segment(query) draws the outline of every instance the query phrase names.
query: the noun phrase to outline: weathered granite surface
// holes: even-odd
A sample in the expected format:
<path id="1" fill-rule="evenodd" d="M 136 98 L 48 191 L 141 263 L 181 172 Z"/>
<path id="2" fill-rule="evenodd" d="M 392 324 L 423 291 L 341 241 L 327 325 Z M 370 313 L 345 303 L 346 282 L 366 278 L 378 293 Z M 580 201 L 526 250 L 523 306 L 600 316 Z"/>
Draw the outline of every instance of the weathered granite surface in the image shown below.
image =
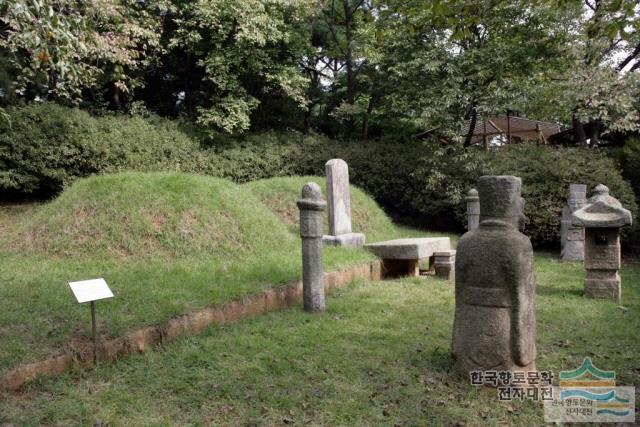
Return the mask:
<path id="1" fill-rule="evenodd" d="M 382 267 L 384 277 L 420 276 L 420 260 L 428 257 L 432 268 L 433 264 L 431 262 L 435 252 L 450 249 L 450 240 L 447 236 L 438 238 L 412 238 L 398 239 L 374 243 L 365 245 L 365 247 L 383 260 Z"/>
<path id="2" fill-rule="evenodd" d="M 584 260 L 586 272 L 585 285 L 585 295 L 589 297 L 611 299 L 619 302 L 621 298 L 621 280 L 618 272 L 621 266 L 621 248 L 619 234 L 620 227 L 632 224 L 631 212 L 624 208 L 618 200 L 609 195 L 609 189 L 601 184 L 596 187 L 594 196 L 590 198 L 588 204 L 573 213 L 572 220 L 573 225 L 585 227 L 585 255 Z"/>
<path id="3" fill-rule="evenodd" d="M 584 258 L 584 244 L 585 236 L 584 227 L 578 226 L 572 224 L 572 213 L 586 205 L 586 194 L 587 186 L 583 184 L 570 184 L 568 197 L 562 212 L 561 227 L 561 256 L 563 260 L 572 261 L 582 261 Z"/>
<path id="4" fill-rule="evenodd" d="M 476 370 L 496 370 L 527 371 L 535 369 L 536 350 L 535 285 L 533 269 L 533 251 L 529 238 L 518 231 L 523 222 L 523 200 L 521 196 L 521 179 L 513 176 L 482 176 L 478 182 L 478 186 L 481 208 L 479 228 L 464 234 L 457 247 L 455 267 L 455 312 L 452 348 L 455 371 L 468 378 L 470 372 Z"/>
<path id="5" fill-rule="evenodd" d="M 477 190 L 472 188 L 469 191 L 465 199 L 467 203 L 467 230 L 470 231 L 477 229 L 479 225 L 480 211 L 480 201 Z"/>
<path id="6" fill-rule="evenodd" d="M 300 235 L 302 239 L 303 289 L 303 309 L 308 312 L 321 312 L 325 310 L 323 259 L 323 214 L 327 203 L 322 199 L 321 190 L 318 184 L 309 181 L 302 189 L 302 198 L 297 201 L 300 212 Z"/>
<path id="7" fill-rule="evenodd" d="M 456 250 L 447 250 L 443 251 L 438 251 L 434 252 L 434 267 L 436 276 L 444 278 L 451 281 L 455 280 L 455 268 Z"/>
<path id="8" fill-rule="evenodd" d="M 360 233 L 352 233 L 350 193 L 348 165 L 343 159 L 331 159 L 325 164 L 325 168 L 327 187 L 328 205 L 329 225 L 329 234 L 322 239 L 327 244 L 337 246 L 360 247 L 365 244 L 365 236 Z"/>
<path id="9" fill-rule="evenodd" d="M 596 227 L 601 228 L 620 227 L 632 224 L 632 216 L 630 211 L 622 207 L 622 204 L 616 199 L 609 195 L 609 188 L 599 183 L 595 190 L 595 195 L 589 200 L 587 205 L 573 213 L 572 219 L 572 223 L 577 226 L 582 226 L 586 228 Z"/>
<path id="10" fill-rule="evenodd" d="M 365 248 L 369 250 L 379 257 L 385 259 L 421 259 L 431 257 L 437 251 L 446 250 L 450 249 L 450 239 L 447 237 L 438 237 L 434 238 L 405 238 L 367 244 Z"/>
<path id="11" fill-rule="evenodd" d="M 325 244 L 333 246 L 354 247 L 362 247 L 365 243 L 365 235 L 361 233 L 349 233 L 335 236 L 329 235 L 324 235 L 323 240 Z"/>

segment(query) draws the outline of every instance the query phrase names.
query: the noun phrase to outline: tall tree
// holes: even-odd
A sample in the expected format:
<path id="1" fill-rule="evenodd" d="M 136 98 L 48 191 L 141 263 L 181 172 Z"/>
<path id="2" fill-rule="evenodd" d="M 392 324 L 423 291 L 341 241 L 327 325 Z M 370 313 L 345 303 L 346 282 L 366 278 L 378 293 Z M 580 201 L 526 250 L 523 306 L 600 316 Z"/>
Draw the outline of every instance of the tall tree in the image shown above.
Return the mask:
<path id="1" fill-rule="evenodd" d="M 206 129 L 224 131 L 230 133 L 242 132 L 250 127 L 250 115 L 260 102 L 260 97 L 273 93 L 283 93 L 304 108 L 307 80 L 299 68 L 299 58 L 306 52 L 308 45 L 308 28 L 304 25 L 312 12 L 314 4 L 303 0 L 248 0 L 240 2 L 233 0 L 200 0 L 195 2 L 180 2 L 168 38 L 169 57 L 186 58 L 187 66 L 182 74 L 170 75 L 170 79 L 177 80 L 178 92 L 174 94 L 174 100 L 195 108 L 197 122 Z"/>
<path id="2" fill-rule="evenodd" d="M 386 81 L 393 82 L 394 90 L 389 96 L 389 105 L 394 113 L 420 123 L 426 128 L 439 127 L 450 134 L 459 135 L 463 119 L 474 119 L 480 114 L 503 112 L 525 96 L 523 82 L 533 78 L 547 68 L 555 66 L 554 58 L 564 39 L 556 33 L 551 7 L 526 0 L 480 0 L 472 2 L 461 0 L 437 0 L 425 5 L 422 1 L 389 1 L 379 21 L 386 30 L 384 38 L 381 65 Z"/>
<path id="3" fill-rule="evenodd" d="M 141 83 L 141 74 L 154 58 L 159 45 L 160 12 L 167 7 L 166 2 L 158 1 L 148 5 L 144 2 L 109 0 L 78 1 L 74 0 L 9 0 L 0 5 L 0 48 L 15 77 L 9 89 L 25 99 L 50 99 L 64 102 L 79 103 L 89 88 L 94 94 L 103 86 L 117 98 L 115 104 L 121 105 L 122 94 L 128 93 Z"/>
<path id="4" fill-rule="evenodd" d="M 361 0 L 325 0 L 323 7 L 315 22 L 314 29 L 314 44 L 317 48 L 320 56 L 318 65 L 323 74 L 327 75 L 334 104 L 331 108 L 331 114 L 345 124 L 344 133 L 347 138 L 351 138 L 355 129 L 356 118 L 362 111 L 358 101 L 361 95 L 358 82 L 360 74 L 367 63 L 367 59 L 364 54 L 367 45 L 370 41 L 366 36 L 366 29 L 373 19 L 373 1 Z"/>

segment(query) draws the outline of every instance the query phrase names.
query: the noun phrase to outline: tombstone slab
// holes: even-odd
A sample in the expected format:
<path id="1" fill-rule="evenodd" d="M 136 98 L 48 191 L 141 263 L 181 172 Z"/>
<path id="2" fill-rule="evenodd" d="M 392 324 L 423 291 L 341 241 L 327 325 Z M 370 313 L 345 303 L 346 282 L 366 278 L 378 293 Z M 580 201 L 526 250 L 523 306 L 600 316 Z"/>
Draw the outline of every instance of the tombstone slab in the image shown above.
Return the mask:
<path id="1" fill-rule="evenodd" d="M 365 238 L 364 234 L 352 232 L 351 215 L 350 194 L 349 175 L 347 163 L 341 159 L 331 159 L 325 165 L 329 222 L 329 235 L 322 237 L 325 244 L 337 246 L 358 247 L 364 246 Z"/>
<path id="2" fill-rule="evenodd" d="M 461 238 L 457 247 L 455 267 L 455 311 L 452 346 L 455 371 L 468 379 L 471 371 L 535 371 L 536 346 L 535 295 L 535 284 L 533 270 L 533 252 L 530 240 L 518 230 L 523 221 L 523 210 L 524 202 L 521 196 L 521 179 L 513 176 L 482 176 L 477 183 L 481 202 L 480 224 L 476 230 L 465 233 Z"/>
<path id="3" fill-rule="evenodd" d="M 386 277 L 413 276 L 419 276 L 419 262 L 423 259 L 431 259 L 435 252 L 449 250 L 450 248 L 450 239 L 447 237 L 439 237 L 435 238 L 410 238 L 398 239 L 368 244 L 364 247 L 383 260 L 383 268 Z"/>

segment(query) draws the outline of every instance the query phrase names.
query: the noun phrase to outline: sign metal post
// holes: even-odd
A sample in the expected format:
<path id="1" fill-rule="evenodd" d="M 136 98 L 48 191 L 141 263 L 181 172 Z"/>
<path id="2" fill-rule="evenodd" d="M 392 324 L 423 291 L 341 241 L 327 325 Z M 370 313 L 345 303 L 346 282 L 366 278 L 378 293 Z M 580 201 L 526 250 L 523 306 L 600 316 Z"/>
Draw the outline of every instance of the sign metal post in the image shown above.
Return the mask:
<path id="1" fill-rule="evenodd" d="M 90 301 L 92 329 L 92 333 L 94 352 L 94 363 L 98 364 L 99 339 L 97 331 L 96 312 L 96 306 L 95 302 L 98 300 L 113 298 L 114 296 L 103 277 L 102 278 L 96 279 L 74 282 L 70 282 L 69 285 L 78 303 L 82 304 Z"/>

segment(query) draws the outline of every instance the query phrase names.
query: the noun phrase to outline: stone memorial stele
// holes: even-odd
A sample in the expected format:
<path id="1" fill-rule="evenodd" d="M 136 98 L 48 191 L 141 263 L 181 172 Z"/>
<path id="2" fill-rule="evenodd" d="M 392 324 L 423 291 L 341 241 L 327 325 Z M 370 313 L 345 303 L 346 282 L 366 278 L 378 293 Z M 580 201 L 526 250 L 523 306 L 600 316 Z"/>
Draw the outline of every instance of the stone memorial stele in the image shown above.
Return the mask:
<path id="1" fill-rule="evenodd" d="M 313 182 L 309 182 L 302 188 L 302 198 L 297 201 L 300 212 L 300 235 L 302 239 L 303 307 L 306 312 L 321 312 L 325 310 L 323 258 L 323 215 L 327 203 L 323 200 L 319 185 Z"/>
<path id="2" fill-rule="evenodd" d="M 583 184 L 570 184 L 568 197 L 562 212 L 561 227 L 561 256 L 563 260 L 572 261 L 582 261 L 584 258 L 584 246 L 585 234 L 584 227 L 573 225 L 572 220 L 572 213 L 585 206 L 586 202 L 586 194 L 587 186 Z"/>
<path id="3" fill-rule="evenodd" d="M 480 221 L 478 229 L 465 233 L 461 238 L 457 247 L 455 267 L 455 311 L 452 347 L 455 371 L 468 378 L 471 371 L 535 371 L 536 347 L 536 327 L 534 303 L 535 285 L 533 270 L 533 251 L 529 238 L 520 232 L 519 228 L 524 222 L 523 206 L 524 202 L 521 196 L 521 179 L 513 176 L 482 176 L 477 183 L 481 202 Z"/>
<path id="4" fill-rule="evenodd" d="M 600 183 L 595 189 L 595 195 L 589 199 L 587 205 L 574 212 L 572 218 L 573 225 L 585 228 L 585 241 L 584 262 L 586 271 L 585 286 L 585 295 L 594 298 L 605 298 L 620 301 L 621 297 L 621 283 L 619 272 L 621 265 L 621 253 L 619 231 L 622 226 L 632 225 L 632 216 L 630 211 L 622 207 L 621 203 L 609 194 L 609 189 Z"/>
<path id="5" fill-rule="evenodd" d="M 348 167 L 347 163 L 341 159 L 331 159 L 325 165 L 328 204 L 329 226 L 329 235 L 323 236 L 323 241 L 327 244 L 337 246 L 356 247 L 360 247 L 364 245 L 365 239 L 364 233 L 352 233 L 349 178 Z"/>
<path id="6" fill-rule="evenodd" d="M 477 190 L 472 188 L 469 191 L 465 199 L 467 203 L 467 230 L 470 231 L 477 229 L 479 225 L 480 209 L 480 201 Z"/>

